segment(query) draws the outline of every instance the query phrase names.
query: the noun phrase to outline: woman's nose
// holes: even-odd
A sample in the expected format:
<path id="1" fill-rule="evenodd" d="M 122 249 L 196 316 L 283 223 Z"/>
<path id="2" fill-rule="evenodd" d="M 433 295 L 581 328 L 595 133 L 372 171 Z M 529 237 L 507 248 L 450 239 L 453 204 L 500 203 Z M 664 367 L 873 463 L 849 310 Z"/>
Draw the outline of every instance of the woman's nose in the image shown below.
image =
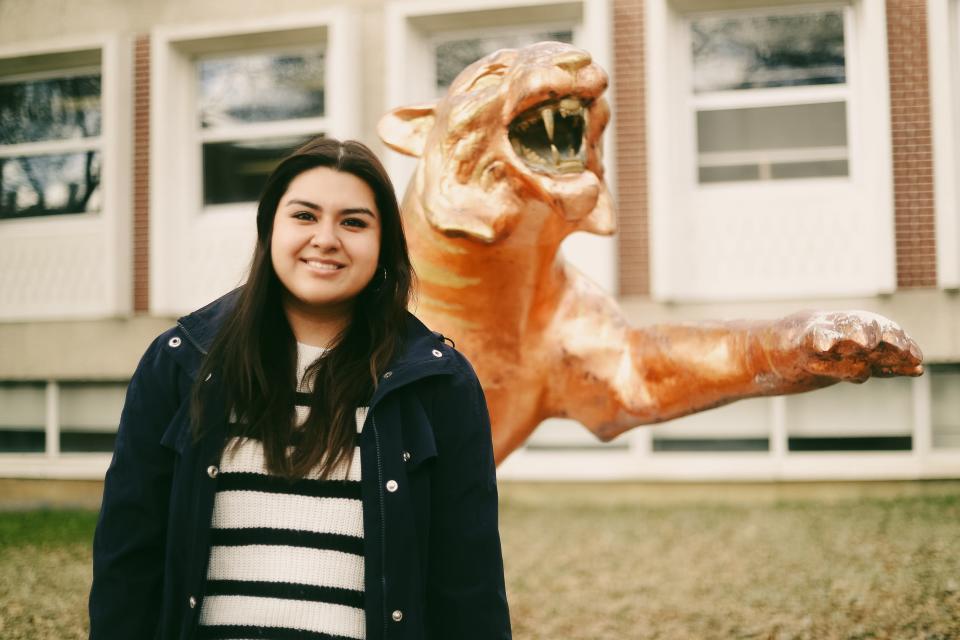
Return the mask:
<path id="1" fill-rule="evenodd" d="M 319 248 L 335 247 L 339 245 L 339 238 L 336 232 L 336 227 L 332 224 L 322 223 L 317 225 L 311 238 L 311 245 Z"/>

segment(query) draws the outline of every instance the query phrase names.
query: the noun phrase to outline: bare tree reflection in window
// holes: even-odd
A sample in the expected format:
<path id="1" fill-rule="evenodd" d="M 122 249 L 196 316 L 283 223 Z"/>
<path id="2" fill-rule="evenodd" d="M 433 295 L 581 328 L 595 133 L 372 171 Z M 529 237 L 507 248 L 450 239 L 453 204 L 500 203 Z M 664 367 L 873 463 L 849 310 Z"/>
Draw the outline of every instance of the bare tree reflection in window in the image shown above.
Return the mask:
<path id="1" fill-rule="evenodd" d="M 100 75 L 75 75 L 61 78 L 0 84 L 0 146 L 28 143 L 90 138 L 99 137 L 101 130 Z M 0 219 L 66 213 L 82 213 L 90 210 L 93 197 L 100 185 L 100 153 L 96 148 L 78 153 L 8 157 L 0 161 Z"/>
<path id="2" fill-rule="evenodd" d="M 789 15 L 704 17 L 691 21 L 692 49 L 694 64 L 694 88 L 696 92 L 841 83 L 846 82 L 843 15 L 839 10 Z"/>
<path id="3" fill-rule="evenodd" d="M 573 42 L 573 30 L 554 30 L 520 34 L 507 34 L 490 37 L 467 38 L 443 41 L 437 44 L 435 53 L 436 69 L 436 87 L 439 94 L 445 91 L 460 72 L 475 61 L 499 49 L 506 48 L 516 48 L 541 41 Z"/>

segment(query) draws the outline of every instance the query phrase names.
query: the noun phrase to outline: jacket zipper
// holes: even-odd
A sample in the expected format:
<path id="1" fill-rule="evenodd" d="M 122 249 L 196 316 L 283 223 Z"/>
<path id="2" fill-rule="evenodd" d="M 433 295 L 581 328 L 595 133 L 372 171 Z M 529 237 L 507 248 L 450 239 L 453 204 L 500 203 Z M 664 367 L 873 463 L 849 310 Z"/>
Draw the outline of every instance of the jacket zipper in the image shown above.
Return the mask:
<path id="1" fill-rule="evenodd" d="M 374 437 L 377 462 L 378 484 L 378 490 L 380 513 L 380 527 L 381 563 L 381 601 L 382 611 L 383 633 L 382 637 L 386 637 L 388 621 L 387 620 L 387 606 L 386 599 L 387 595 L 385 570 L 386 558 L 386 537 L 385 514 L 385 504 L 382 461 L 380 444 L 378 430 L 376 424 L 375 418 L 371 412 L 370 416 Z"/>

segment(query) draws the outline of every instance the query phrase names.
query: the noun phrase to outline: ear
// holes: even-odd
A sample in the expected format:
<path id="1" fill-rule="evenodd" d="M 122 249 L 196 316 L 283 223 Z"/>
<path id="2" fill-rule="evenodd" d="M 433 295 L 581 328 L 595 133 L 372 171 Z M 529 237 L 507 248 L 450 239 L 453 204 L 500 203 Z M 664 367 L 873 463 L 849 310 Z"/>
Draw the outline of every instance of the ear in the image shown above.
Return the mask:
<path id="1" fill-rule="evenodd" d="M 380 138 L 387 146 L 401 153 L 415 157 L 421 157 L 427 137 L 433 127 L 435 120 L 435 103 L 416 105 L 394 109 L 381 118 L 377 127 L 377 131 Z"/>

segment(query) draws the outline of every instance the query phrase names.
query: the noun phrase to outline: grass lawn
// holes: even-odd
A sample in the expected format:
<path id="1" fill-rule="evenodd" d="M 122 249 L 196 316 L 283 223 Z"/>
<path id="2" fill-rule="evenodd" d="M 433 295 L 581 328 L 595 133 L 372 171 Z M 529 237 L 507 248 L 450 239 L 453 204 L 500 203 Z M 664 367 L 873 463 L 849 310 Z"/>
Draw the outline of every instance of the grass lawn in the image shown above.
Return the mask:
<path id="1" fill-rule="evenodd" d="M 748 487 L 687 489 L 641 485 L 504 484 L 501 489 L 501 528 L 515 638 L 522 639 L 681 639 L 685 638 L 804 639 L 914 639 L 941 640 L 960 638 L 960 483 L 904 483 L 884 491 L 818 488 L 798 490 Z M 0 512 L 0 637 L 4 640 L 85 638 L 86 597 L 90 578 L 90 539 L 96 516 L 88 511 Z"/>

